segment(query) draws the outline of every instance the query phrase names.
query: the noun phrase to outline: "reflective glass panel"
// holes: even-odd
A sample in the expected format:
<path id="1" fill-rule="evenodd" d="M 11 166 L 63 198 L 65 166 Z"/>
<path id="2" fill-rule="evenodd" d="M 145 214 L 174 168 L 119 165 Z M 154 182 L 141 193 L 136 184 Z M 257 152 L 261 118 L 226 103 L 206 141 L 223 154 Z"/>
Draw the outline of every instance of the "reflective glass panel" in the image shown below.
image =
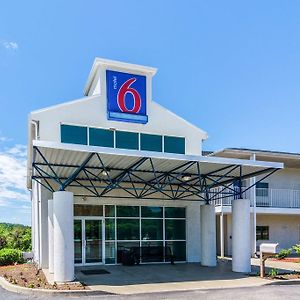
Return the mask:
<path id="1" fill-rule="evenodd" d="M 165 221 L 166 239 L 167 240 L 185 240 L 186 236 L 186 231 L 185 220 L 178 220 L 166 219 Z"/>
<path id="2" fill-rule="evenodd" d="M 74 216 L 103 216 L 103 206 L 101 205 L 83 205 L 75 204 L 74 207 Z"/>
<path id="3" fill-rule="evenodd" d="M 105 219 L 105 236 L 106 240 L 114 240 L 115 238 L 115 219 Z"/>
<path id="4" fill-rule="evenodd" d="M 138 217 L 139 215 L 139 207 L 137 206 L 117 206 L 117 217 Z"/>
<path id="5" fill-rule="evenodd" d="M 141 226 L 142 226 L 141 230 L 142 234 L 142 240 L 162 240 L 163 238 L 163 220 L 161 219 L 142 219 L 141 222 Z"/>
<path id="6" fill-rule="evenodd" d="M 115 264 L 116 262 L 116 258 L 115 243 L 113 242 L 106 242 L 105 245 L 105 263 L 108 264 Z"/>
<path id="7" fill-rule="evenodd" d="M 174 260 L 177 261 L 185 261 L 186 259 L 186 242 L 184 241 L 168 241 L 167 243 L 166 241 L 166 246 L 171 248 L 171 251 L 174 256 Z M 165 259 L 168 260 L 170 259 Z"/>
<path id="8" fill-rule="evenodd" d="M 75 263 L 82 263 L 82 224 L 81 220 L 74 220 L 74 247 Z"/>
<path id="9" fill-rule="evenodd" d="M 168 218 L 185 218 L 185 208 L 183 207 L 166 207 L 165 210 L 165 217 Z"/>
<path id="10" fill-rule="evenodd" d="M 86 246 L 86 263 L 93 263 L 102 262 L 102 221 L 100 220 L 85 220 L 85 224 Z"/>
<path id="11" fill-rule="evenodd" d="M 137 219 L 117 219 L 117 239 L 120 240 L 139 240 L 139 220 Z"/>
<path id="12" fill-rule="evenodd" d="M 158 207 L 142 206 L 141 209 L 141 216 L 144 217 L 161 218 L 163 217 L 163 211 L 162 207 Z"/>

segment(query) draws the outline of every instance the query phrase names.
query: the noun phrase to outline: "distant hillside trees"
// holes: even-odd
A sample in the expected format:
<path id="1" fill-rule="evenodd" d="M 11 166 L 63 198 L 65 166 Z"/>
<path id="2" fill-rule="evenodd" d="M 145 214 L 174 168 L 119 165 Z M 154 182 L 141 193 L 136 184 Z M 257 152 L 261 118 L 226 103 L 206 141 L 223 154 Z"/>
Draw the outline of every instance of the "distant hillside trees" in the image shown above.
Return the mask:
<path id="1" fill-rule="evenodd" d="M 20 225 L 18 224 L 0 223 L 0 250 L 5 248 L 16 249 L 27 252 L 27 251 L 31 251 L 31 228 L 28 226 Z"/>

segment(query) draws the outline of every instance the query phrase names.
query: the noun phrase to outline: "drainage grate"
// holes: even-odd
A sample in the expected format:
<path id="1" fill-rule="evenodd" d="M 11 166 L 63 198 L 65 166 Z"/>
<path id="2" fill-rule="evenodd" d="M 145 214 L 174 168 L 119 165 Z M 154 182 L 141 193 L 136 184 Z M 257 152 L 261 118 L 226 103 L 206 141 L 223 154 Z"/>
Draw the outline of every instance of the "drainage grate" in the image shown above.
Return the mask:
<path id="1" fill-rule="evenodd" d="M 81 270 L 81 272 L 85 275 L 93 275 L 106 274 L 110 274 L 110 272 L 104 269 L 92 269 L 90 270 Z"/>

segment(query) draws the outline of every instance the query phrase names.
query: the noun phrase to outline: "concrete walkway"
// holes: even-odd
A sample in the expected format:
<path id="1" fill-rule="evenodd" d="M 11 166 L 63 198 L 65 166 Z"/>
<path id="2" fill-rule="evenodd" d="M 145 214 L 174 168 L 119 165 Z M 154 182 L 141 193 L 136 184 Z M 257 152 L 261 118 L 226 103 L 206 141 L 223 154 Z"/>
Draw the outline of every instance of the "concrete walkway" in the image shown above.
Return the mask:
<path id="1" fill-rule="evenodd" d="M 300 272 L 300 263 L 285 262 L 278 260 L 280 261 L 268 259 L 266 261 L 266 267 L 270 269 L 275 268 L 279 270 L 279 272 L 284 273 L 284 272 L 295 271 Z M 254 266 L 258 266 L 258 268 L 260 264 L 260 260 L 255 258 L 252 258 L 251 260 L 251 264 Z"/>
<path id="2" fill-rule="evenodd" d="M 110 274 L 90 275 L 85 275 L 81 272 L 81 268 L 76 268 L 76 275 L 78 280 L 85 283 L 92 290 L 102 291 L 119 294 L 133 294 L 155 292 L 164 292 L 188 290 L 209 289 L 229 288 L 259 286 L 269 283 L 271 280 L 263 279 L 245 274 L 235 273 L 231 271 L 231 260 L 219 260 L 217 268 L 202 267 L 199 263 L 179 264 L 172 265 L 168 264 L 158 264 L 131 266 L 100 266 L 99 269 L 104 269 L 110 272 Z M 258 272 L 258 268 L 254 266 L 253 270 Z"/>

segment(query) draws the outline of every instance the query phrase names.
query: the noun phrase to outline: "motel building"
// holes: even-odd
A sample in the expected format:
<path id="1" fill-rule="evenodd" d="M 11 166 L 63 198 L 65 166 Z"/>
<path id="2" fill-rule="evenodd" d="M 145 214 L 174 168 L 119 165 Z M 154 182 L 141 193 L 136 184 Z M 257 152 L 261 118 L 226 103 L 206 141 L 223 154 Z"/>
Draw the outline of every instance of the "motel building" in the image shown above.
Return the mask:
<path id="1" fill-rule="evenodd" d="M 40 268 L 48 269 L 56 282 L 66 282 L 74 280 L 74 270 L 76 266 L 111 265 L 124 263 L 131 253 L 135 253 L 135 262 L 143 264 L 156 263 L 169 263 L 173 260 L 177 263 L 192 262 L 211 267 L 216 266 L 217 249 L 232 255 L 232 271 L 237 272 L 249 272 L 251 268 L 250 260 L 254 244 L 251 238 L 253 230 L 253 208 L 249 194 L 266 183 L 268 179 L 282 171 L 284 165 L 281 158 L 269 160 L 267 155 L 253 157 L 253 153 L 214 153 L 208 156 L 202 156 L 202 143 L 207 137 L 206 133 L 152 100 L 152 78 L 157 70 L 153 68 L 96 58 L 85 86 L 83 98 L 31 112 L 28 125 L 28 187 L 31 191 L 32 209 L 32 239 L 34 260 Z M 270 218 L 271 214 L 265 214 L 269 223 L 264 223 L 257 206 L 257 225 L 266 226 L 277 220 Z M 222 222 L 222 241 L 219 237 Z"/>

